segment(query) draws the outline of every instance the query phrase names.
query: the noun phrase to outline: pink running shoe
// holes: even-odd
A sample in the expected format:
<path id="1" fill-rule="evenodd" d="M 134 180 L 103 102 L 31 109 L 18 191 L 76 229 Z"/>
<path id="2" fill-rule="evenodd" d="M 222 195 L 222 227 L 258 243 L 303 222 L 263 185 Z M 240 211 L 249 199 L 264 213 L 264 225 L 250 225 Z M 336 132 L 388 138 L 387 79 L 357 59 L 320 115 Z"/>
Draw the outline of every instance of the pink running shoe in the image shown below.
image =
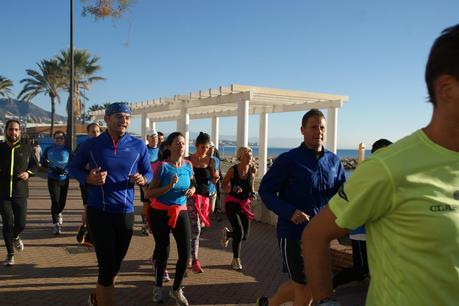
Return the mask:
<path id="1" fill-rule="evenodd" d="M 192 267 L 193 272 L 196 273 L 203 273 L 204 271 L 201 266 L 200 262 L 197 258 L 196 260 L 193 260 Z"/>

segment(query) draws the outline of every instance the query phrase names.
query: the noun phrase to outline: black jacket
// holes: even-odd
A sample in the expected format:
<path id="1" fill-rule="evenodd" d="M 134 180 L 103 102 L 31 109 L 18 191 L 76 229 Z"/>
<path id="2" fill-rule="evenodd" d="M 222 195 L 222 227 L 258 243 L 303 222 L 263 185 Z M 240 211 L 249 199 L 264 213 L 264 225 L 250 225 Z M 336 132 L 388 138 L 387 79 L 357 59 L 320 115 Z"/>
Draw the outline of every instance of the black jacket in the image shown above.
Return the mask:
<path id="1" fill-rule="evenodd" d="M 38 164 L 32 150 L 30 145 L 19 142 L 12 147 L 11 148 L 6 141 L 0 144 L 0 199 L 17 198 L 27 198 L 29 194 L 28 189 L 28 180 L 24 180 L 17 178 L 19 173 L 27 171 L 30 177 L 34 175 L 34 171 Z"/>

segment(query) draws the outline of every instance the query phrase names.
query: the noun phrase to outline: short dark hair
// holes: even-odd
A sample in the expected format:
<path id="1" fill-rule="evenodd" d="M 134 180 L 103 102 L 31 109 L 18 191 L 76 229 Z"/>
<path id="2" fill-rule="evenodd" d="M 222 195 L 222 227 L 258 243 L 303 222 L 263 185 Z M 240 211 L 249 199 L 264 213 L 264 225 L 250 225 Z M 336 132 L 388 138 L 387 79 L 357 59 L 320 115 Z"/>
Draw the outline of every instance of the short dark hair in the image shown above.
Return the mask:
<path id="1" fill-rule="evenodd" d="M 442 75 L 449 75 L 459 80 L 459 24 L 442 30 L 442 34 L 436 39 L 431 48 L 428 60 L 426 66 L 425 76 L 429 97 L 429 101 L 435 106 L 437 101 L 436 100 L 434 88 L 434 84 L 438 77 Z"/>
<path id="2" fill-rule="evenodd" d="M 158 133 L 158 136 L 164 136 L 164 133 L 160 131 L 156 132 Z"/>
<path id="3" fill-rule="evenodd" d="M 95 123 L 91 123 L 87 125 L 86 130 L 89 134 L 89 131 L 92 126 L 96 126 L 100 128 L 99 124 L 94 122 Z"/>
<path id="4" fill-rule="evenodd" d="M 206 144 L 210 143 L 210 138 L 209 134 L 208 134 L 204 132 L 200 132 L 196 139 L 196 142 L 194 142 L 198 145 L 199 144 Z"/>
<path id="5" fill-rule="evenodd" d="M 53 138 L 58 134 L 62 134 L 65 139 L 65 135 L 66 136 L 64 132 L 60 130 L 58 130 L 53 133 Z"/>
<path id="6" fill-rule="evenodd" d="M 10 123 L 14 123 L 13 122 L 18 124 L 20 128 L 21 126 L 21 124 L 19 120 L 17 119 L 9 119 L 8 121 L 7 119 L 5 126 L 5 130 L 7 130 L 9 126 Z"/>
<path id="7" fill-rule="evenodd" d="M 372 146 L 371 151 L 372 154 L 378 150 L 384 147 L 386 147 L 392 144 L 392 142 L 386 139 L 380 139 L 375 142 L 374 142 Z"/>
<path id="8" fill-rule="evenodd" d="M 325 117 L 323 113 L 320 110 L 316 109 L 312 109 L 305 113 L 302 119 L 302 127 L 305 127 L 307 124 L 308 119 L 312 117 L 320 117 L 325 119 Z"/>

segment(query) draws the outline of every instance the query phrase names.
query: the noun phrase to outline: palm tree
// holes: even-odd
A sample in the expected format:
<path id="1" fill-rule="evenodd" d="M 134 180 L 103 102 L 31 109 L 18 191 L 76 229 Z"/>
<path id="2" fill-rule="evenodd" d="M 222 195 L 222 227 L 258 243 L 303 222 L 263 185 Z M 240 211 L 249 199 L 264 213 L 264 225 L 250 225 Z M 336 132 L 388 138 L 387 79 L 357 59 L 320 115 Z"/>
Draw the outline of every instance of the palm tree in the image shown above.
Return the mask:
<path id="1" fill-rule="evenodd" d="M 74 103 L 73 108 L 75 116 L 79 116 L 83 111 L 84 100 L 88 100 L 85 94 L 87 89 L 88 91 L 94 81 L 105 80 L 105 78 L 98 76 L 94 76 L 101 68 L 98 64 L 99 57 L 95 56 L 91 56 L 87 50 L 81 50 L 75 49 L 74 52 Z M 70 55 L 68 50 L 62 50 L 60 54 L 56 57 L 62 69 L 68 77 L 68 73 L 70 65 Z M 70 117 L 70 102 L 68 99 L 67 106 L 67 112 Z M 67 81 L 67 83 L 67 89 L 69 86 Z"/>
<path id="2" fill-rule="evenodd" d="M 12 92 L 11 93 L 11 88 L 13 85 L 12 81 L 0 75 L 0 96 L 2 96 L 8 99 Z"/>
<path id="3" fill-rule="evenodd" d="M 43 60 L 39 63 L 37 63 L 38 71 L 27 68 L 26 73 L 31 77 L 20 80 L 20 83 L 25 83 L 23 89 L 18 95 L 18 99 L 25 100 L 29 102 L 37 95 L 42 93 L 49 96 L 51 100 L 51 123 L 50 136 L 52 136 L 54 129 L 56 102 L 60 103 L 60 98 L 58 92 L 66 86 L 66 77 L 61 68 L 57 60 L 53 59 L 49 60 Z"/>

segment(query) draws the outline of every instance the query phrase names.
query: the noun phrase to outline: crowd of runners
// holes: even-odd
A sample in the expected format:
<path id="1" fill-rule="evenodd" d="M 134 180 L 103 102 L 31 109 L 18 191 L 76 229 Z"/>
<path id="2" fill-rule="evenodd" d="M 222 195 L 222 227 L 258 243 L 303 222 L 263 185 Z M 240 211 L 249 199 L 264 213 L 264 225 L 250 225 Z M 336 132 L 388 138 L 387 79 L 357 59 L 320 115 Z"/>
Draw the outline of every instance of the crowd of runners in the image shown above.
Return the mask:
<path id="1" fill-rule="evenodd" d="M 296 305 L 340 305 L 333 297 L 334 288 L 349 281 L 371 278 L 367 305 L 459 305 L 459 29 L 459 25 L 445 30 L 432 46 L 425 75 L 433 112 L 430 124 L 395 143 L 382 139 L 373 144 L 371 158 L 361 164 L 348 182 L 339 157 L 323 146 L 327 118 L 320 110 L 312 109 L 303 116 L 300 129 L 303 140 L 299 146 L 279 156 L 261 180 L 258 194 L 266 207 L 277 215 L 277 235 L 283 270 L 289 275 L 289 281 L 281 285 L 272 296 L 255 297 L 257 305 L 280 305 L 289 301 Z M 166 137 L 154 129 L 146 131 L 146 139 L 142 140 L 127 133 L 131 118 L 131 110 L 127 103 L 112 103 L 105 110 L 106 131 L 94 123 L 87 126 L 88 137 L 73 153 L 65 147 L 65 132 L 53 132 L 53 145 L 42 152 L 39 161 L 32 147 L 21 142 L 21 123 L 13 118 L 5 123 L 6 141 L 0 144 L 0 207 L 6 251 L 5 266 L 15 265 L 15 251 L 24 251 L 24 243 L 19 236 L 26 226 L 28 181 L 39 165 L 46 168 L 51 205 L 52 235 L 62 234 L 63 217 L 70 177 L 79 181 L 84 209 L 76 240 L 94 247 L 99 268 L 96 289 L 89 296 L 88 305 L 115 305 L 114 294 L 116 280 L 133 235 L 134 219 L 134 191 L 141 191 L 142 213 L 142 233 L 146 236 L 152 234 L 155 244 L 151 258 L 154 274 L 152 301 L 160 304 L 168 294 L 180 305 L 190 305 L 181 286 L 188 267 L 193 273 L 204 273 L 206 265 L 199 260 L 199 242 L 203 228 L 211 226 L 213 215 L 220 211 L 225 211 L 231 228 L 222 226 L 220 242 L 223 248 L 231 243 L 233 258 L 229 265 L 233 270 L 243 271 L 242 244 L 248 240 L 251 220 L 255 217 L 250 206 L 257 196 L 254 184 L 257 173 L 250 147 L 237 148 L 237 162 L 222 176 L 219 155 L 208 134 L 201 132 L 195 140 L 195 153 L 184 157 L 187 138 L 177 130 Z M 332 277 L 328 249 L 330 240 L 349 234 L 353 240 L 354 266 Z M 178 252 L 173 283 L 168 293 L 162 284 L 172 280 L 166 269 L 173 233 Z M 362 234 L 366 229 L 368 237 L 366 245 L 362 240 Z M 220 205 L 220 187 L 225 196 Z"/>

